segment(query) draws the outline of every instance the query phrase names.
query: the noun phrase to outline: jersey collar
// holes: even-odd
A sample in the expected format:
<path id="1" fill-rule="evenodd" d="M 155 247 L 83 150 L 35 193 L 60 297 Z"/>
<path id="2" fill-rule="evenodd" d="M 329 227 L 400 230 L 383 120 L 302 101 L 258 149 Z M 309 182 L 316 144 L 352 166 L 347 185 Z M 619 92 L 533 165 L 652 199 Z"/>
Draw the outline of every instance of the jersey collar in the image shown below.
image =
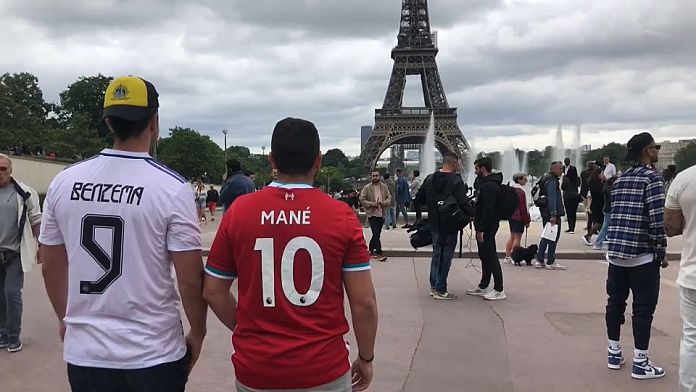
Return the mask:
<path id="1" fill-rule="evenodd" d="M 132 159 L 152 159 L 149 153 L 143 152 L 134 152 L 118 150 L 110 149 L 103 149 L 99 154 L 105 156 L 114 157 Z"/>
<path id="2" fill-rule="evenodd" d="M 314 187 L 310 185 L 309 184 L 297 183 L 288 183 L 288 184 L 277 181 L 272 181 L 271 183 L 266 186 L 287 189 L 311 189 Z"/>

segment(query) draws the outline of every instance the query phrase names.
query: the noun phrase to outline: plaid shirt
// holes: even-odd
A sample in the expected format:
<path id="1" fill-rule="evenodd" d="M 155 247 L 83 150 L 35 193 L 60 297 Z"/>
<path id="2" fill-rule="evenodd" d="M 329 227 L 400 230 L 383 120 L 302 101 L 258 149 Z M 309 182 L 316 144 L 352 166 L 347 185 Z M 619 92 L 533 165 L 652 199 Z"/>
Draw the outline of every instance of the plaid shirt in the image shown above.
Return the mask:
<path id="1" fill-rule="evenodd" d="M 611 194 L 611 212 L 607 239 L 608 245 L 608 257 L 612 260 L 630 259 L 645 254 L 654 254 L 656 259 L 661 262 L 664 258 L 667 244 L 664 229 L 664 216 L 665 194 L 664 184 L 661 175 L 651 168 L 646 166 L 634 166 L 626 171 L 614 184 Z"/>

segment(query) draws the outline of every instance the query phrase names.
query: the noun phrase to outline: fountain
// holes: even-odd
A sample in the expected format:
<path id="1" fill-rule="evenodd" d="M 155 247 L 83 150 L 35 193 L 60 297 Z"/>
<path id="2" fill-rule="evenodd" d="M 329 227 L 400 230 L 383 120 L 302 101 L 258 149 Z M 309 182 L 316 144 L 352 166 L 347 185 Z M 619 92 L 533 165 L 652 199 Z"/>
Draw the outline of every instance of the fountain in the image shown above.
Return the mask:
<path id="1" fill-rule="evenodd" d="M 563 130 L 561 125 L 559 125 L 556 132 L 555 137 L 555 143 L 553 146 L 552 161 L 564 161 L 565 155 L 566 155 L 564 146 L 563 137 Z"/>
<path id="2" fill-rule="evenodd" d="M 575 158 L 574 163 L 580 172 L 584 166 L 582 157 L 583 153 L 583 150 L 581 136 L 581 125 L 578 123 L 575 130 L 575 142 L 576 146 L 575 153 Z"/>
<path id="3" fill-rule="evenodd" d="M 435 172 L 436 168 L 435 159 L 435 129 L 434 112 L 431 112 L 430 124 L 426 136 L 426 138 L 421 150 L 420 163 L 420 171 L 422 176 L 426 176 Z"/>
<path id="4" fill-rule="evenodd" d="M 522 171 L 522 167 L 521 163 L 515 149 L 508 149 L 502 153 L 501 166 L 500 170 L 502 171 L 503 175 L 503 183 L 511 182 L 513 175 Z"/>
<path id="5" fill-rule="evenodd" d="M 470 140 L 469 150 L 467 156 L 467 162 L 466 167 L 467 173 L 463 173 L 462 178 L 464 178 L 469 186 L 473 186 L 476 176 L 474 169 L 474 163 L 477 156 L 477 152 L 474 148 L 472 139 L 467 139 Z"/>

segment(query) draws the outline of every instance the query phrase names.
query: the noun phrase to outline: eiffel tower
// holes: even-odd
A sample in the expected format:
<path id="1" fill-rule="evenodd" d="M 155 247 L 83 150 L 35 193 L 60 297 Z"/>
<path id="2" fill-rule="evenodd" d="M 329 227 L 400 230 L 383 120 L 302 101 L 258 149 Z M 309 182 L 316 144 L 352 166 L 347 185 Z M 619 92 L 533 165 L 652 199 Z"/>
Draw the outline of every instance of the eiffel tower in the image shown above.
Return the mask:
<path id="1" fill-rule="evenodd" d="M 427 0 L 402 0 L 400 26 L 397 45 L 391 50 L 391 56 L 394 61 L 392 72 L 382 108 L 375 110 L 375 126 L 363 149 L 361 157 L 366 167 L 371 170 L 376 166 L 377 159 L 388 148 L 394 145 L 411 144 L 420 144 L 424 142 L 429 125 L 431 113 L 434 111 L 436 148 L 442 153 L 450 151 L 455 153 L 462 159 L 468 151 L 469 146 L 457 124 L 457 109 L 449 107 L 442 84 L 435 58 L 438 51 L 430 26 Z M 403 107 L 403 98 L 407 75 L 420 75 L 425 107 Z"/>

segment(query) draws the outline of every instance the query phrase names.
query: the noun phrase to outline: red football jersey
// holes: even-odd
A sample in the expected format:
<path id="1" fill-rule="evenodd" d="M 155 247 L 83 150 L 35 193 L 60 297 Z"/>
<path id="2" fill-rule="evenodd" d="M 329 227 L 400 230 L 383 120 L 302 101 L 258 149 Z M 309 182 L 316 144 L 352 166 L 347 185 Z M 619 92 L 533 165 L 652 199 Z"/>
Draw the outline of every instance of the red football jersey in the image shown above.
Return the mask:
<path id="1" fill-rule="evenodd" d="M 206 272 L 212 276 L 225 279 L 238 279 L 237 325 L 232 338 L 234 350 L 232 358 L 237 379 L 246 386 L 257 389 L 296 389 L 313 387 L 334 381 L 350 369 L 347 345 L 343 336 L 350 330 L 344 314 L 343 273 L 370 270 L 369 255 L 359 220 L 349 206 L 307 185 L 273 183 L 263 190 L 237 198 L 224 216 L 207 259 Z"/>

